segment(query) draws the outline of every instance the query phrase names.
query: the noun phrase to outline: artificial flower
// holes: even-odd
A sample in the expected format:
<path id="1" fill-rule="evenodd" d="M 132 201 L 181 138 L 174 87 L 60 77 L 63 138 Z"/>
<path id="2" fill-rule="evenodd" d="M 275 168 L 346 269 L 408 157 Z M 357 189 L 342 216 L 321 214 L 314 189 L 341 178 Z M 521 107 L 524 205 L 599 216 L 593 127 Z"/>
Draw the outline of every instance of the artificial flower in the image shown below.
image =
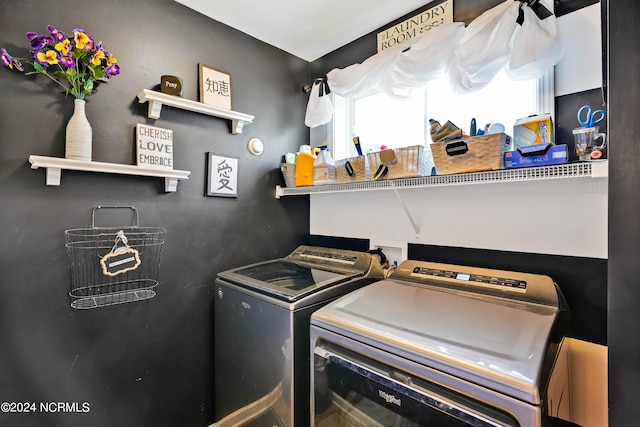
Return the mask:
<path id="1" fill-rule="evenodd" d="M 1 50 L 0 48 L 0 53 L 2 64 L 10 69 L 16 68 L 16 69 L 20 71 L 24 71 L 24 67 L 22 65 L 20 61 L 12 57 L 8 53 L 3 47 Z"/>
<path id="2" fill-rule="evenodd" d="M 28 31 L 26 35 L 30 43 L 30 50 L 32 61 L 24 58 L 14 58 L 3 47 L 0 51 L 2 65 L 10 69 L 24 71 L 23 61 L 31 65 L 34 70 L 24 74 L 43 74 L 65 89 L 64 92 L 72 95 L 79 100 L 95 91 L 95 82 L 102 82 L 121 73 L 116 57 L 103 47 L 101 42 L 97 43 L 84 29 L 77 28 L 72 31 L 71 36 L 66 35 L 50 24 L 47 28 L 51 36 Z"/>
<path id="3" fill-rule="evenodd" d="M 45 52 L 43 51 L 37 52 L 36 57 L 38 62 L 42 65 L 54 65 L 58 63 L 57 55 L 55 51 L 51 50 L 49 50 Z"/>
<path id="4" fill-rule="evenodd" d="M 95 53 L 94 53 L 92 58 L 91 59 L 91 63 L 95 66 L 102 64 L 102 60 L 106 58 L 105 57 L 104 51 L 100 50 L 99 50 Z"/>
<path id="5" fill-rule="evenodd" d="M 71 48 L 71 42 L 67 39 L 65 39 L 55 44 L 54 49 L 59 52 L 63 55 L 68 55 L 69 52 Z"/>
<path id="6" fill-rule="evenodd" d="M 72 68 L 75 67 L 76 63 L 75 58 L 72 58 L 74 57 L 70 55 L 68 56 L 60 56 L 59 59 L 59 63 L 63 66 L 68 68 Z"/>
<path id="7" fill-rule="evenodd" d="M 106 78 L 110 78 L 116 75 L 120 74 L 120 69 L 118 65 L 116 63 L 105 68 L 105 76 Z"/>
<path id="8" fill-rule="evenodd" d="M 53 39 L 47 36 L 42 35 L 38 35 L 33 33 L 27 33 L 27 37 L 31 40 L 31 46 L 32 50 L 37 51 L 41 50 L 45 48 L 54 41 Z M 32 37 L 29 36 L 34 34 Z"/>
<path id="9" fill-rule="evenodd" d="M 50 25 L 46 28 L 50 31 L 51 35 L 55 41 L 61 42 L 66 40 L 64 33 L 63 33 L 59 31 L 54 27 Z"/>
<path id="10" fill-rule="evenodd" d="M 75 45 L 78 49 L 85 50 L 89 50 L 93 49 L 94 41 L 89 35 L 85 33 L 83 29 L 75 29 L 73 32 Z"/>

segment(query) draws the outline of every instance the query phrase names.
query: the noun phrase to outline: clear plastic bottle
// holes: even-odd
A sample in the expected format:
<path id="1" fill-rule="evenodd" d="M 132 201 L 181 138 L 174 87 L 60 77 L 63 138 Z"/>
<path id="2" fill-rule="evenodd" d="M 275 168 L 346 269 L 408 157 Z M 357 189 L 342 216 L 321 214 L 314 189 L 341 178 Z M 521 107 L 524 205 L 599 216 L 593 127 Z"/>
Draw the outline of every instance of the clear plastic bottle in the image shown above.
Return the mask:
<path id="1" fill-rule="evenodd" d="M 313 167 L 313 185 L 319 185 L 336 183 L 335 163 L 330 154 L 329 150 L 323 147 L 315 160 Z"/>

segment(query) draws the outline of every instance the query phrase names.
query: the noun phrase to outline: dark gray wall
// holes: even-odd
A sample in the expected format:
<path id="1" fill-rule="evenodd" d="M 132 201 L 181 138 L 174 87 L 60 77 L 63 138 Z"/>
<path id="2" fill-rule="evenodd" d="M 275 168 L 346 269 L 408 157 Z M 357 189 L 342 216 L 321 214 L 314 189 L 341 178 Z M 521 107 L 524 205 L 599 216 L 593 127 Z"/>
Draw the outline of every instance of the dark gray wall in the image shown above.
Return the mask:
<path id="1" fill-rule="evenodd" d="M 87 113 L 94 135 L 94 161 L 135 164 L 133 134 L 137 122 L 174 130 L 174 168 L 191 171 L 190 179 L 179 183 L 176 193 L 165 193 L 163 179 L 64 171 L 60 188 L 45 186 L 45 170 L 31 170 L 27 160 L 30 154 L 64 157 L 64 130 L 73 108 L 73 99 L 62 96 L 44 77 L 28 77 L 0 68 L 0 290 L 0 402 L 88 402 L 89 413 L 0 414 L 1 426 L 205 426 L 213 422 L 212 369 L 212 283 L 217 272 L 231 267 L 285 255 L 308 239 L 308 198 L 274 199 L 274 185 L 283 183 L 278 167 L 283 154 L 308 141 L 308 129 L 303 126 L 306 98 L 299 89 L 308 79 L 308 63 L 202 16 L 170 0 L 55 1 L 27 0 L 19 2 L 3 2 L 0 8 L 0 45 L 19 56 L 26 55 L 26 31 L 45 32 L 49 23 L 67 32 L 81 26 L 117 56 L 122 72 L 88 98 Z M 149 301 L 80 312 L 69 307 L 65 229 L 88 226 L 91 207 L 110 204 L 133 205 L 139 209 L 142 225 L 166 227 L 167 232 L 156 297 Z M 201 62 L 232 73 L 234 110 L 256 116 L 241 135 L 231 135 L 228 121 L 164 106 L 160 120 L 146 119 L 147 104 L 139 104 L 135 95 L 143 88 L 155 88 L 163 74 L 176 74 L 184 80 L 184 98 L 197 100 L 197 65 Z M 205 153 L 211 152 L 240 156 L 239 198 L 205 198 Z M 246 144 L 252 136 L 263 139 L 266 151 L 259 158 L 247 153 Z"/>
<path id="2" fill-rule="evenodd" d="M 609 108 L 610 167 L 609 178 L 609 323 L 608 331 L 609 345 L 609 381 L 610 427 L 638 425 L 640 417 L 640 396 L 638 392 L 640 381 L 640 340 L 637 335 L 640 322 L 640 266 L 638 254 L 640 247 L 640 199 L 638 189 L 640 178 L 640 153 L 638 149 L 637 136 L 640 132 L 640 110 L 638 106 L 640 87 L 637 70 L 640 65 L 640 34 L 637 23 L 640 18 L 640 3 L 633 0 L 602 2 L 609 5 Z"/>

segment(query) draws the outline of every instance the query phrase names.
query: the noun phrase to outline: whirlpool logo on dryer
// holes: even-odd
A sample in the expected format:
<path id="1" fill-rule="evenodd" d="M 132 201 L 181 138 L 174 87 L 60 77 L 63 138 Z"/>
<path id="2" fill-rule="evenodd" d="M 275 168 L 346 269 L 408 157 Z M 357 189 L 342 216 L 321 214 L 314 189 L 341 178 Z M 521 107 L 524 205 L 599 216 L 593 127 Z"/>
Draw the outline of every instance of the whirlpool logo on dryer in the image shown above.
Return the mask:
<path id="1" fill-rule="evenodd" d="M 391 403 L 397 405 L 397 406 L 401 406 L 401 399 L 396 398 L 395 396 L 385 392 L 381 390 L 379 390 L 379 397 L 383 398 L 387 403 Z"/>

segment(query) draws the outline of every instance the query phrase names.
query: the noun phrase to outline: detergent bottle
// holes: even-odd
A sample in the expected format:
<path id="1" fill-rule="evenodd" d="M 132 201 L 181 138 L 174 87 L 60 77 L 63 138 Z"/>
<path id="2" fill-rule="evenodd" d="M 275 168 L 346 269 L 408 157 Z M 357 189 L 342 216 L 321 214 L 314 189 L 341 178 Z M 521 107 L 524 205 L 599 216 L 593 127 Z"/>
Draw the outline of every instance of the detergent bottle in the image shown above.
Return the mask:
<path id="1" fill-rule="evenodd" d="M 301 186 L 310 186 L 314 185 L 313 173 L 316 156 L 319 151 L 320 150 L 316 148 L 308 150 L 301 150 L 297 155 L 295 161 L 296 165 L 295 170 L 295 183 L 296 187 Z"/>
<path id="2" fill-rule="evenodd" d="M 329 150 L 325 147 L 323 147 L 315 159 L 313 169 L 313 185 L 319 185 L 336 183 L 335 164 L 330 154 Z"/>

